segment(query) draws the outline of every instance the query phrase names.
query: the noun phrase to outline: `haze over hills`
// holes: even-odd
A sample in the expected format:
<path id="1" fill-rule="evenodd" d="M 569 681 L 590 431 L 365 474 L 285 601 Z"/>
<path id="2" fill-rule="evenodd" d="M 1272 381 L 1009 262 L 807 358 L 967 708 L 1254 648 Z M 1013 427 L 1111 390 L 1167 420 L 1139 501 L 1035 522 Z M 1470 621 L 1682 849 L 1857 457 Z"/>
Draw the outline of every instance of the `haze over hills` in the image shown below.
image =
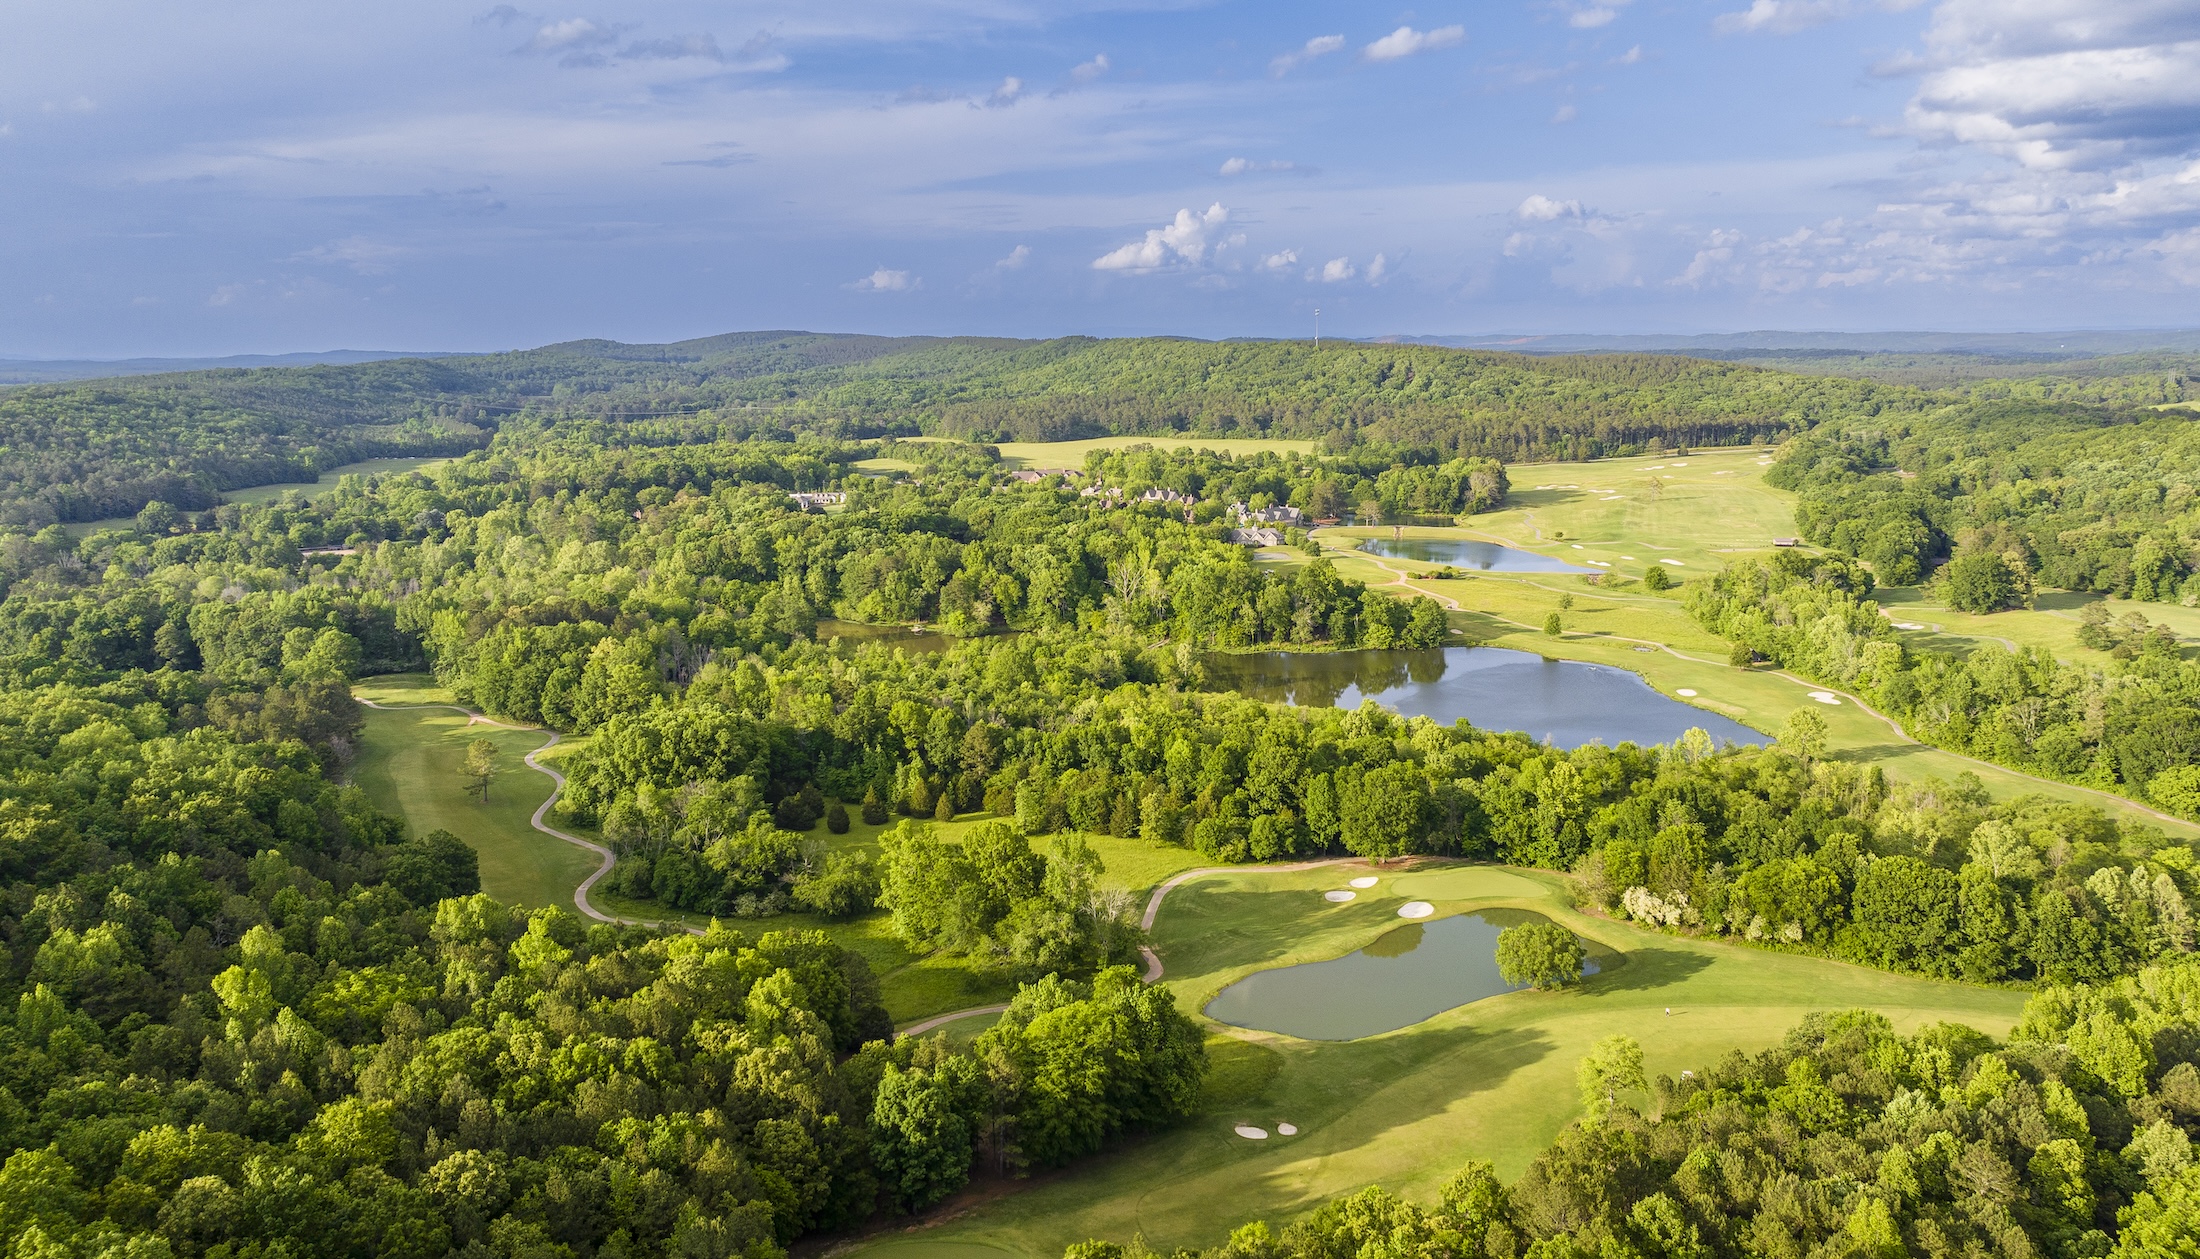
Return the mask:
<path id="1" fill-rule="evenodd" d="M 251 354 L 195 358 L 142 357 L 116 360 L 72 359 L 0 358 L 0 384 L 46 383 L 203 370 L 353 364 L 412 357 L 450 357 L 444 352 L 339 349 L 330 351 Z"/>
<path id="2" fill-rule="evenodd" d="M 1894 331 L 1862 332 L 1763 330 L 1733 333 L 1596 335 L 1590 334 L 1388 335 L 1371 340 L 1529 353 L 1673 353 L 1717 358 L 1812 352 L 1838 354 L 1958 354 L 2003 357 L 2073 357 L 2132 354 L 2151 351 L 2200 352 L 2200 329 L 2026 331 L 2022 332 Z"/>

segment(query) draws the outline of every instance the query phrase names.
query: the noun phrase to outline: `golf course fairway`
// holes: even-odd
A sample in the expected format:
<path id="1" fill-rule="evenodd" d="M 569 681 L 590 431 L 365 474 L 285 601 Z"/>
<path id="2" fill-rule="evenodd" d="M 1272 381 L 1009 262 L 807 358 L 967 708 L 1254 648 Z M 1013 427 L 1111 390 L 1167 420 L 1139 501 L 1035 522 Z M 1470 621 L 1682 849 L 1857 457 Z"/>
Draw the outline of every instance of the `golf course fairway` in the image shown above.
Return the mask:
<path id="1" fill-rule="evenodd" d="M 1236 1225 L 1255 1218 L 1281 1225 L 1331 1197 L 1377 1182 L 1423 1203 L 1465 1160 L 1488 1158 L 1509 1181 L 1576 1115 L 1575 1065 L 1596 1040 L 1618 1032 L 1640 1040 L 1651 1076 L 1710 1065 L 1731 1050 L 1766 1048 L 1810 1011 L 1862 1007 L 1879 1010 L 1903 1030 L 1947 1020 L 2004 1035 L 2021 1011 L 2025 993 L 1907 977 L 1827 960 L 1657 934 L 1573 912 L 1559 875 L 1464 864 L 1378 872 L 1379 882 L 1347 904 L 1327 903 L 1321 894 L 1371 870 L 1341 865 L 1291 873 L 1251 868 L 1201 876 L 1170 892 L 1152 932 L 1180 1007 L 1195 1015 L 1222 987 L 1256 970 L 1344 955 L 1400 924 L 1397 909 L 1409 900 L 1429 900 L 1439 916 L 1486 905 L 1540 911 L 1618 958 L 1578 987 L 1554 993 L 1524 991 L 1478 1001 L 1398 1031 L 1353 1042 L 1315 1042 L 1207 1023 L 1212 1067 L 1200 1113 L 1182 1125 L 1085 1163 L 1008 1188 L 980 1186 L 936 1210 L 937 1224 L 871 1235 L 838 1250 L 872 1259 L 1055 1259 L 1066 1244 L 1095 1236 L 1122 1241 L 1140 1233 L 1155 1251 L 1218 1244 Z M 1256 1142 L 1234 1134 L 1241 1123 L 1275 1134 Z"/>

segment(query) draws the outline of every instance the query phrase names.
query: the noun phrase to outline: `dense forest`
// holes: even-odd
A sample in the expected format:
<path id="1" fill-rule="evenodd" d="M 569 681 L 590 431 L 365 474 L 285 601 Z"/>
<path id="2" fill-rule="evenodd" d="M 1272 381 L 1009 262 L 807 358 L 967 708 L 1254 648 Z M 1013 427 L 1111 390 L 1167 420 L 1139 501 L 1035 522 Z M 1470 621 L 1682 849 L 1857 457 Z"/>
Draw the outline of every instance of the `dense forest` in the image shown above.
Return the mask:
<path id="1" fill-rule="evenodd" d="M 1328 1203 L 1282 1230 L 1251 1221 L 1214 1249 L 1176 1252 L 1176 1259 L 1324 1259 L 1374 1255 L 1437 1259 L 1617 1259 L 1840 1256 L 1856 1259 L 2087 1256 L 2103 1259 L 2172 1259 L 2193 1254 L 2200 1231 L 2200 1165 L 2190 1149 L 2200 1130 L 2200 970 L 2188 964 L 2146 971 L 2111 985 L 2048 988 L 2034 997 L 2005 1045 L 1953 1023 L 1899 1035 L 1882 1015 L 1862 1010 L 1809 1016 L 1774 1049 L 1647 1080 L 1639 1044 L 1615 1035 L 1579 1064 L 1584 1118 L 1570 1127 L 1509 1187 L 1482 1161 L 1459 1170 L 1426 1207 L 1376 1187 Z M 1136 1238 L 1073 1244 L 1063 1259 L 1141 1259 L 1154 1253 Z"/>
<path id="2" fill-rule="evenodd" d="M 1067 339 L 1039 342 L 973 338 L 887 338 L 760 331 L 657 346 L 585 341 L 501 354 L 304 367 L 206 371 L 0 389 L 0 522 L 27 526 L 128 517 L 152 500 L 200 511 L 229 489 L 299 480 L 369 457 L 454 453 L 482 446 L 503 425 L 597 420 L 623 445 L 670 444 L 796 432 L 846 439 L 927 434 L 991 441 L 1178 432 L 1321 439 L 1340 451 L 1361 442 L 1425 449 L 1442 459 L 1591 457 L 1675 444 L 1740 444 L 1787 435 L 1828 419 L 1927 410 L 1946 401 L 1913 389 L 1658 356 L 1544 357 L 1394 345 Z"/>
<path id="3" fill-rule="evenodd" d="M 2193 947 L 2194 847 L 2072 804 L 1988 800 L 1975 782 L 1903 784 L 1823 757 L 1822 730 L 1798 717 L 1771 748 L 1591 746 L 1576 750 L 1383 712 L 1274 708 L 1206 687 L 1206 652 L 1439 645 L 1443 611 L 1345 579 L 1302 534 L 1292 564 L 1263 564 L 1230 540 L 1232 504 L 1395 515 L 1463 515 L 1505 502 L 1496 445 L 1386 437 L 1379 417 L 1316 455 L 1096 452 L 1076 476 L 1013 477 L 985 444 L 850 439 L 827 412 L 896 388 L 895 356 L 1038 354 L 1023 343 L 868 343 L 777 337 L 725 347 L 751 374 L 697 383 L 693 363 L 585 344 L 557 354 L 601 367 L 605 389 L 553 418 L 523 356 L 455 361 L 510 411 L 465 410 L 388 362 L 385 394 L 331 376 L 327 407 L 255 372 L 226 374 L 240 438 L 207 437 L 205 453 L 318 461 L 335 427 L 252 427 L 283 409 L 480 449 L 440 465 L 250 506 L 177 492 L 121 526 L 71 538 L 50 495 L 0 534 L 0 986 L 17 1011 L 0 1033 L 0 1235 L 21 1255 L 775 1255 L 802 1238 L 928 1207 L 970 1180 L 1056 1167 L 1193 1112 L 1205 1065 L 1199 1028 L 1125 966 L 1142 939 L 1126 895 L 1105 888 L 1088 836 L 1132 836 L 1230 862 L 1331 853 L 1493 860 L 1577 872 L 1586 899 L 1644 924 L 1915 972 L 2001 982 L 2161 985 Z M 411 834 L 345 782 L 363 728 L 354 679 L 423 668 L 487 712 L 593 736 L 572 761 L 564 818 L 612 844 L 616 891 L 728 920 L 696 936 L 517 910 L 483 897 L 473 850 L 451 833 Z M 2200 789 L 2176 664 L 2141 634 L 2099 694 L 2045 681 L 2029 756 L 2069 741 L 2129 790 Z M 1888 663 L 1864 568 L 1836 557 L 1690 583 L 1692 607 L 1755 650 L 1802 668 Z M 913 949 L 960 953 L 1018 986 L 1009 1013 L 971 1047 L 893 1037 L 863 958 L 774 918 L 791 907 L 832 918 L 873 913 Z M 1559 398 L 1625 381 L 1728 398 L 1750 434 L 1777 375 L 1578 359 L 1549 368 L 1487 355 Z M 186 467 L 112 383 L 0 399 L 29 427 L 64 404 L 132 417 L 111 467 Z M 651 397 L 838 371 L 853 391 L 684 411 Z M 833 640 L 834 621 L 938 626 L 953 641 L 929 653 Z M 1952 665 L 1901 656 L 1917 714 L 1955 713 Z M 890 827 L 874 862 L 806 842 L 855 812 Z M 1061 343 L 1017 371 L 1125 372 L 1127 363 Z M 1237 347 L 1248 398 L 1294 347 Z M 2131 1097 L 2182 1098 L 2164 1041 Z M 1969 1043 L 1948 1047 L 1948 1086 L 1996 1069 Z M 1970 708 L 1963 731 L 2026 729 L 2013 712 Z M 2141 1200 L 2103 1170 L 2093 1213 Z M 930 820 L 976 810 L 993 816 L 948 838 Z M 1373 371 L 1369 347 L 1346 347 L 1335 372 Z M 1842 1094 L 1855 1109 L 1893 1086 L 1875 1077 Z M 807 436 L 785 427 L 795 404 L 821 419 Z M 1440 383 L 1456 415 L 1472 371 Z M 178 408 L 177 434 L 219 421 Z"/>

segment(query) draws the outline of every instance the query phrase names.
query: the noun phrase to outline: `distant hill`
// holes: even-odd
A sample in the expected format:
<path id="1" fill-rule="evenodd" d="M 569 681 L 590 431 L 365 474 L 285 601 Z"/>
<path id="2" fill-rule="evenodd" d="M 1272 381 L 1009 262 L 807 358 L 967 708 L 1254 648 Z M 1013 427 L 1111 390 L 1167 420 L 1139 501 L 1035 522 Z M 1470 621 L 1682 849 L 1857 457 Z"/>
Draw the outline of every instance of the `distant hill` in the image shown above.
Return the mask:
<path id="1" fill-rule="evenodd" d="M 1394 335 L 1374 338 L 1380 342 L 1422 344 L 1536 354 L 1675 353 L 1699 357 L 1799 357 L 1813 353 L 1843 355 L 1926 354 L 2063 359 L 2158 352 L 2200 353 L 2200 329 L 2080 330 L 2027 333 L 1979 333 L 1919 331 L 1841 332 L 1768 330 L 1721 334 L 1669 335 Z"/>
<path id="2" fill-rule="evenodd" d="M 137 358 L 116 360 L 22 359 L 0 358 L 0 385 L 58 382 L 205 370 L 322 365 L 347 365 L 410 357 L 448 357 L 440 353 L 361 350 L 336 350 L 265 355 L 241 355 L 206 358 Z"/>

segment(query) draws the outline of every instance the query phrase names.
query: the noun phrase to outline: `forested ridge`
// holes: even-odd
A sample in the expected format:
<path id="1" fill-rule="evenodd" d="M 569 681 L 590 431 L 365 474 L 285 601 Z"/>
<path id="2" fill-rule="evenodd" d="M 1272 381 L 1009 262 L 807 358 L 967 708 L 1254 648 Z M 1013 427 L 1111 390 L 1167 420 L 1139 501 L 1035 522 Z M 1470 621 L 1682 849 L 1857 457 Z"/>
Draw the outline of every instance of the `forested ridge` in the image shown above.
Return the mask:
<path id="1" fill-rule="evenodd" d="M 130 516 L 151 500 L 198 511 L 229 489 L 312 478 L 339 465 L 382 456 L 454 453 L 483 445 L 487 432 L 509 422 L 597 419 L 618 426 L 621 443 L 703 440 L 792 431 L 852 439 L 927 434 L 997 441 L 1179 432 L 1320 439 L 1339 449 L 1357 442 L 1508 460 L 1609 455 L 1665 444 L 1744 444 L 1800 431 L 1825 419 L 1933 407 L 1946 399 L 1906 388 L 1662 356 L 1543 357 L 1413 346 L 1072 338 L 1041 342 L 977 338 L 891 338 L 757 331 L 656 346 L 586 340 L 509 353 L 310 367 L 223 370 L 0 389 L 0 521 L 29 526 Z"/>

